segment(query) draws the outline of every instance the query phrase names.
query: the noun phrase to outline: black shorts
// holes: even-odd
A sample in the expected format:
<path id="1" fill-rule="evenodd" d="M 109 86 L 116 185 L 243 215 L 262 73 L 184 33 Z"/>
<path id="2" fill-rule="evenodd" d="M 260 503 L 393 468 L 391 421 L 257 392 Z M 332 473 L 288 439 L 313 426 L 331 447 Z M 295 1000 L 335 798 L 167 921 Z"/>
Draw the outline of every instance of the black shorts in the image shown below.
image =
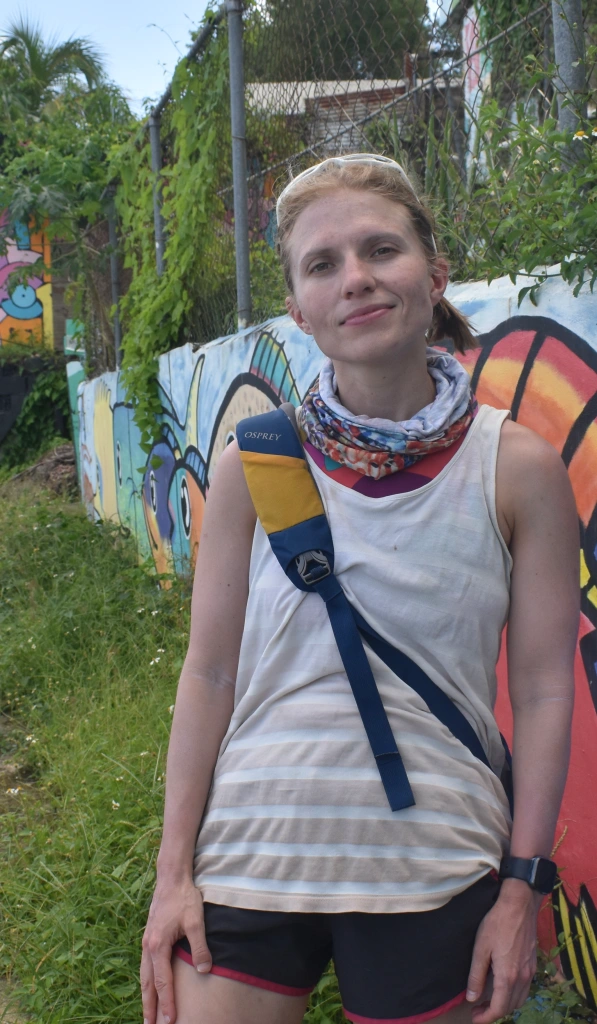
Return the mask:
<path id="1" fill-rule="evenodd" d="M 474 942 L 478 926 L 497 898 L 500 883 L 492 872 L 440 908 L 432 911 L 395 914 L 270 912 L 229 907 L 204 903 L 206 937 L 213 961 L 212 973 L 290 996 L 309 995 L 329 963 L 333 958 L 346 1018 L 356 1024 L 418 1024 L 443 1013 L 464 1001 Z M 185 937 L 174 948 L 173 953 L 192 964 L 189 944 Z"/>

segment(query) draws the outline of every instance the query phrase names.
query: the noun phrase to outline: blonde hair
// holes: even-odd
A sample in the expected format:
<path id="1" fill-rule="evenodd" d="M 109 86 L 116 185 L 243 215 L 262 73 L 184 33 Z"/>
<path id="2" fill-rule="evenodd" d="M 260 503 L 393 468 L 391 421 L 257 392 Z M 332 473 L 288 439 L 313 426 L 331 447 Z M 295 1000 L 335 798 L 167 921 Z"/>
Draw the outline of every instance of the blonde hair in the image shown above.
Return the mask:
<path id="1" fill-rule="evenodd" d="M 368 191 L 389 199 L 407 209 L 423 249 L 430 270 L 435 266 L 438 257 L 445 258 L 437 239 L 433 214 L 427 205 L 422 202 L 399 170 L 391 164 L 353 161 L 345 163 L 328 160 L 321 171 L 306 176 L 284 191 L 279 198 L 277 208 L 278 230 L 276 246 L 281 262 L 287 288 L 293 294 L 290 257 L 290 237 L 299 215 L 310 203 L 327 196 L 339 188 Z M 434 307 L 433 318 L 427 334 L 427 343 L 431 345 L 446 338 L 451 339 L 457 351 L 462 352 L 478 346 L 466 316 L 458 311 L 447 299 L 443 298 Z"/>

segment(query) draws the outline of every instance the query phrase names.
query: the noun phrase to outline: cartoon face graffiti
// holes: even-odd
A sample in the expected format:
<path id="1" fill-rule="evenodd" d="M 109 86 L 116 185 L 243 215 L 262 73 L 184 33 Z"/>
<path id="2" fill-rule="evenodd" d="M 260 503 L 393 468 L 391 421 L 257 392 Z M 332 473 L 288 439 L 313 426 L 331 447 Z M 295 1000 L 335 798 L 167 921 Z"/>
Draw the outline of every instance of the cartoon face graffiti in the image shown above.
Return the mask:
<path id="1" fill-rule="evenodd" d="M 158 574 L 179 573 L 187 576 L 192 570 L 198 546 L 205 502 L 206 475 L 204 462 L 196 448 L 188 448 L 183 457 L 170 430 L 154 447 L 149 456 L 143 484 L 142 497 L 151 552 Z"/>
<path id="2" fill-rule="evenodd" d="M 52 314 L 50 277 L 47 268 L 50 262 L 50 249 L 48 240 L 43 232 L 30 232 L 26 224 L 18 222 L 9 226 L 5 215 L 0 215 L 0 229 L 6 240 L 5 251 L 0 257 L 0 344 L 14 337 L 19 341 L 52 342 Z M 30 275 L 21 276 L 29 267 L 33 268 Z"/>

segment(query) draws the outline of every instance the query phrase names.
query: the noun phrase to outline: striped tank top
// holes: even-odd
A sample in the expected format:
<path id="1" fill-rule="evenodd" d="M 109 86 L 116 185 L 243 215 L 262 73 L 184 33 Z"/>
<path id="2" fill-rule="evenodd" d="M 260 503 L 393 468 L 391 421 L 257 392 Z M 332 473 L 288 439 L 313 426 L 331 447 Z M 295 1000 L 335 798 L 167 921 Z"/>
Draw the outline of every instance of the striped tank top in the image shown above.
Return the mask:
<path id="1" fill-rule="evenodd" d="M 504 754 L 493 711 L 496 693 L 495 668 L 508 611 L 511 559 L 497 522 L 495 502 L 496 463 L 501 426 L 508 413 L 483 405 L 457 450 L 433 478 L 414 489 L 374 497 L 335 479 L 306 452 L 331 525 L 335 548 L 335 572 L 350 601 L 385 639 L 408 654 L 454 700 L 476 731 L 495 771 L 482 764 L 430 713 L 424 701 L 365 647 L 411 783 L 416 805 L 394 813 L 390 810 L 321 598 L 297 590 L 281 570 L 260 523 L 256 525 L 250 567 L 250 586 L 237 678 L 234 711 L 218 757 L 195 852 L 194 880 L 207 902 L 252 909 L 307 912 L 407 912 L 438 908 L 499 864 L 508 844 L 511 824 L 507 800 L 498 777 Z"/>

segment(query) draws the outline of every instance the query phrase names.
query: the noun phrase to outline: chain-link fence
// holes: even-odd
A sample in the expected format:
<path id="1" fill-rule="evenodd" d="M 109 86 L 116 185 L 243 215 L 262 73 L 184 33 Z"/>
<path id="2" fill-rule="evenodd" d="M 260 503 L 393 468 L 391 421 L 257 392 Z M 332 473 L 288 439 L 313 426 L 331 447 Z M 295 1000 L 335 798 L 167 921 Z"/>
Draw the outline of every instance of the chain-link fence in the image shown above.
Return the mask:
<path id="1" fill-rule="evenodd" d="M 440 236 L 451 263 L 453 281 L 484 275 L 489 261 L 511 273 L 512 262 L 500 230 L 504 215 L 503 184 L 514 180 L 518 161 L 530 162 L 527 141 L 550 124 L 569 124 L 571 141 L 581 118 L 596 116 L 589 97 L 596 84 L 593 65 L 583 57 L 597 41 L 597 0 L 564 0 L 489 0 L 480 7 L 465 0 L 252 0 L 242 5 L 245 127 L 238 120 L 230 131 L 230 106 L 235 93 L 221 77 L 223 53 L 228 49 L 231 7 L 240 12 L 239 0 L 213 11 L 182 74 L 178 69 L 173 85 L 154 110 L 152 152 L 154 175 L 154 228 L 160 274 L 165 265 L 177 274 L 182 251 L 196 203 L 203 202 L 208 213 L 195 240 L 197 251 L 193 274 L 184 279 L 193 296 L 175 340 L 201 343 L 236 329 L 238 312 L 253 324 L 284 311 L 284 285 L 275 254 L 275 197 L 290 177 L 326 156 L 366 150 L 392 156 L 404 164 L 436 212 Z M 187 187 L 189 220 L 174 209 L 172 196 Z M 250 279 L 250 311 L 238 298 Z M 239 270 L 238 252 L 248 239 L 246 267 Z M 543 175 L 557 160 L 542 149 Z M 149 146 L 144 157 L 149 169 Z"/>

